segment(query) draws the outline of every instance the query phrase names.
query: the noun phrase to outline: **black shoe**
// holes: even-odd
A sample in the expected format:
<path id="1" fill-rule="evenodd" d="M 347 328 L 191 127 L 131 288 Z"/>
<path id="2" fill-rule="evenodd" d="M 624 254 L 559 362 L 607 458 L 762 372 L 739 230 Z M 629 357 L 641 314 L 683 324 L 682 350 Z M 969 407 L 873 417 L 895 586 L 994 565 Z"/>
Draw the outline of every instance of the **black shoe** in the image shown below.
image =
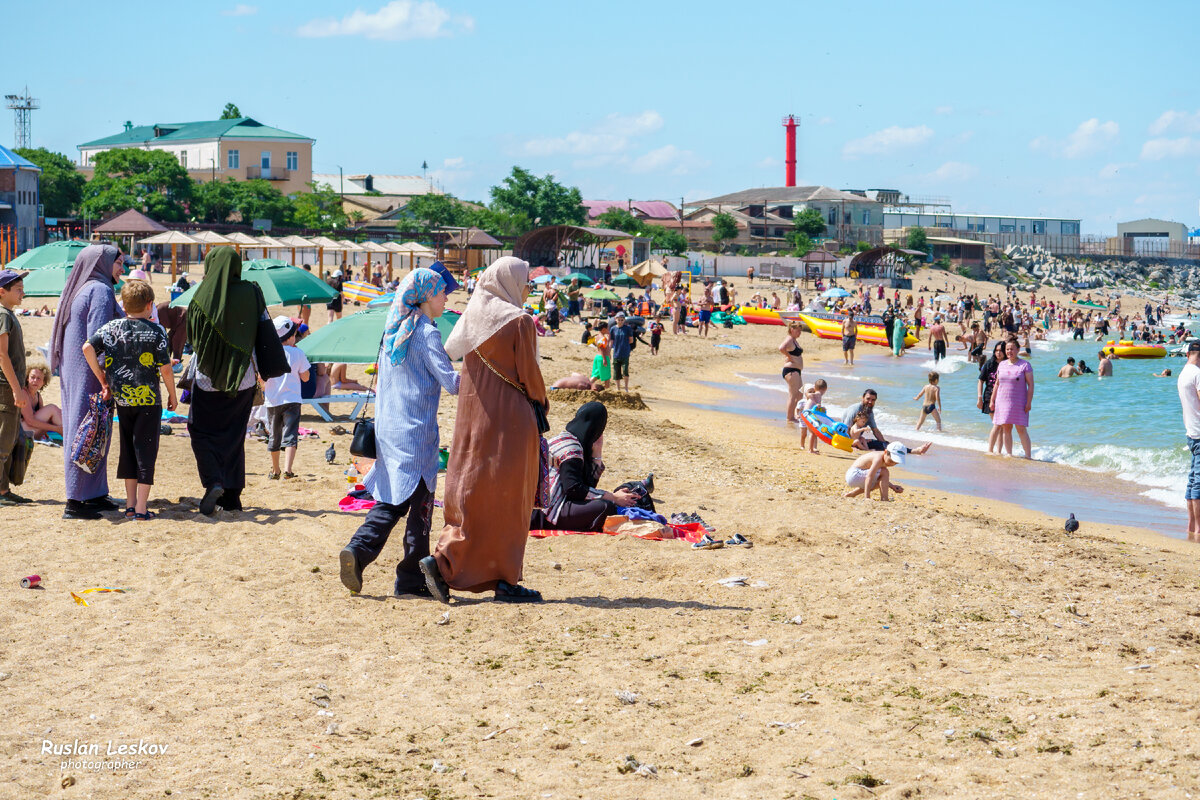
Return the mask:
<path id="1" fill-rule="evenodd" d="M 395 588 L 393 596 L 399 598 L 413 596 L 424 598 L 432 598 L 433 594 L 426 585 L 419 585 L 418 586 L 405 588 Z"/>
<path id="2" fill-rule="evenodd" d="M 343 585 L 352 592 L 357 593 L 361 592 L 362 586 L 362 569 L 358 562 L 357 554 L 350 547 L 346 547 L 339 553 L 340 577 Z"/>
<path id="3" fill-rule="evenodd" d="M 84 501 L 68 500 L 62 515 L 62 519 L 69 520 L 98 520 L 102 518 L 101 513 L 94 508 L 87 505 Z"/>
<path id="4" fill-rule="evenodd" d="M 109 495 L 89 499 L 81 503 L 91 509 L 102 512 L 106 511 L 121 510 L 124 506 L 115 500 Z"/>
<path id="5" fill-rule="evenodd" d="M 499 581 L 496 587 L 494 599 L 499 602 L 512 602 L 516 603 L 535 602 L 542 602 L 543 598 L 541 593 L 523 586 L 510 584 L 504 581 Z"/>
<path id="6" fill-rule="evenodd" d="M 207 490 L 199 505 L 199 511 L 206 516 L 210 516 L 215 513 L 218 500 L 224 493 L 223 487 L 219 484 L 215 484 Z"/>
<path id="7" fill-rule="evenodd" d="M 240 512 L 244 510 L 240 499 L 241 491 L 235 492 L 225 491 L 217 500 L 217 506 L 229 512 Z"/>
<path id="8" fill-rule="evenodd" d="M 450 588 L 441 575 L 436 560 L 433 556 L 427 556 L 419 561 L 419 567 L 426 580 L 426 585 L 432 596 L 444 604 L 449 604 L 450 596 Z"/>

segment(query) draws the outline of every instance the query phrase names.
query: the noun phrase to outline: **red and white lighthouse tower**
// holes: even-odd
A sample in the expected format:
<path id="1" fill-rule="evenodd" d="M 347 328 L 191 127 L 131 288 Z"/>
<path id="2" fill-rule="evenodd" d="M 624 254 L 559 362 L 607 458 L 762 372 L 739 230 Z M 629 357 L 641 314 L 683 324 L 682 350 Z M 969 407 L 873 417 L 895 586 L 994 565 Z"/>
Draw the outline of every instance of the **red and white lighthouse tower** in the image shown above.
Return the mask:
<path id="1" fill-rule="evenodd" d="M 786 130 L 785 186 L 792 187 L 796 185 L 796 130 L 799 123 L 794 115 L 789 115 L 783 119 L 783 124 Z"/>

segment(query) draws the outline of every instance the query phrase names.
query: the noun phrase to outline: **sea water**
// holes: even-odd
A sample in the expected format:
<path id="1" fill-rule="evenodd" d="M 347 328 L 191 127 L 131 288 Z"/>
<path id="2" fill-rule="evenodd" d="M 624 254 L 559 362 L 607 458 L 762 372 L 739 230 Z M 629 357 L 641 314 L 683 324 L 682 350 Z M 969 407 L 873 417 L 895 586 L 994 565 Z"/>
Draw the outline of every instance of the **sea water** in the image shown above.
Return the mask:
<path id="1" fill-rule="evenodd" d="M 1187 529 L 1183 498 L 1189 463 L 1175 378 L 1186 361 L 1180 358 L 1113 360 L 1114 375 L 1100 380 L 1094 373 L 1064 380 L 1056 376 L 1069 355 L 1096 369 L 1101 343 L 1091 336 L 1081 343 L 1054 331 L 1046 341 L 1032 341 L 1035 392 L 1028 430 L 1036 463 L 1025 462 L 1019 439 L 1013 434 L 1013 460 L 985 456 L 991 420 L 976 407 L 979 365 L 970 363 L 956 342 L 948 357 L 936 363 L 923 343 L 897 360 L 880 347 L 858 347 L 854 368 L 833 361 L 806 368 L 804 382 L 824 378 L 831 386 L 823 402 L 831 416 L 840 417 L 845 408 L 858 401 L 867 387 L 880 393 L 874 416 L 885 436 L 913 444 L 928 440 L 935 445 L 928 456 L 910 458 L 905 469 L 928 476 L 945 490 L 1014 502 L 1056 516 L 1072 509 L 1079 517 L 1143 527 L 1177 536 Z M 779 421 L 785 385 L 780 377 L 743 374 L 739 412 Z M 914 430 L 922 401 L 911 399 L 926 385 L 930 371 L 938 371 L 942 397 L 942 433 L 929 415 L 920 431 Z M 1060 464 L 1084 471 L 1077 474 L 1047 465 Z M 1152 377 L 1166 368 L 1172 369 L 1172 377 Z M 759 396 L 747 404 L 747 388 Z"/>

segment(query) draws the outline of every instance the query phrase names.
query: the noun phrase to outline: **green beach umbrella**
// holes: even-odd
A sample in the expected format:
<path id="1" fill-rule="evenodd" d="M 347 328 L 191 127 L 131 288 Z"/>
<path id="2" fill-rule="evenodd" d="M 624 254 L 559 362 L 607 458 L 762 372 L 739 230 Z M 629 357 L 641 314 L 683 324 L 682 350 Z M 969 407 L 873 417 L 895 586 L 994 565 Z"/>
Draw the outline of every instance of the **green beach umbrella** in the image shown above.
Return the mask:
<path id="1" fill-rule="evenodd" d="M 591 285 L 596 282 L 594 279 L 580 272 L 575 272 L 569 274 L 560 280 L 563 284 L 568 284 L 573 280 L 579 280 L 582 285 Z"/>
<path id="2" fill-rule="evenodd" d="M 632 286 L 639 285 L 636 279 L 629 275 L 621 273 L 615 276 L 614 276 L 611 282 L 613 286 Z"/>
<path id="3" fill-rule="evenodd" d="M 376 362 L 389 310 L 386 306 L 363 310 L 323 326 L 299 342 L 298 346 L 306 355 L 311 362 L 325 362 L 367 364 Z M 461 314 L 446 310 L 435 322 L 444 343 Z"/>
<path id="4" fill-rule="evenodd" d="M 91 243 L 79 240 L 52 242 L 29 250 L 8 263 L 5 267 L 16 271 L 32 270 L 63 265 L 73 265 L 75 259 L 79 252 Z"/>
<path id="5" fill-rule="evenodd" d="M 257 259 L 243 263 L 241 277 L 256 284 L 262 289 L 267 306 L 328 303 L 337 297 L 337 292 L 314 274 L 277 259 Z M 171 303 L 171 307 L 187 307 L 200 284 L 195 284 Z"/>
<path id="6" fill-rule="evenodd" d="M 612 291 L 607 289 L 596 289 L 584 293 L 584 296 L 589 299 L 598 300 L 620 301 L 619 295 Z"/>
<path id="7" fill-rule="evenodd" d="M 57 297 L 61 295 L 74 263 L 66 263 L 53 266 L 48 266 L 32 270 L 23 281 L 26 297 Z"/>

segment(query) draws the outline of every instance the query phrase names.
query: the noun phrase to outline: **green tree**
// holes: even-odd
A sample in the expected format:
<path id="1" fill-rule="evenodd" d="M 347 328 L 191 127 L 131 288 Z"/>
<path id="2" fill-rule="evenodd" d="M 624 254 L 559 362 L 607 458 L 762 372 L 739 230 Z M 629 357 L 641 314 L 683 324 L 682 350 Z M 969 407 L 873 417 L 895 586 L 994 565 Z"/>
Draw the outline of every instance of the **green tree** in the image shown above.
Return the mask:
<path id="1" fill-rule="evenodd" d="M 417 223 L 419 229 L 425 231 L 445 227 L 465 227 L 471 224 L 471 209 L 450 195 L 430 193 L 413 197 L 404 207 L 403 213 Z"/>
<path id="2" fill-rule="evenodd" d="M 268 181 L 261 179 L 236 182 L 236 209 L 240 215 L 243 224 L 249 224 L 256 219 L 268 219 L 276 226 L 284 226 L 293 214 L 293 203 Z"/>
<path id="3" fill-rule="evenodd" d="M 872 245 L 866 241 L 861 240 L 856 243 L 855 248 L 854 247 L 855 252 L 864 252 L 868 250 L 872 249 Z"/>
<path id="4" fill-rule="evenodd" d="M 331 188 L 329 184 L 313 182 L 309 184 L 311 191 L 298 193 L 292 197 L 292 226 L 320 231 L 328 231 L 344 227 L 346 220 L 340 195 Z"/>
<path id="5" fill-rule="evenodd" d="M 726 213 L 719 213 L 711 219 L 713 227 L 712 239 L 720 249 L 723 242 L 737 238 L 738 234 L 738 229 L 736 221 L 732 216 Z"/>
<path id="6" fill-rule="evenodd" d="M 793 249 L 795 256 L 801 257 L 806 255 L 814 249 L 814 243 L 810 237 L 805 233 L 793 230 L 788 234 L 787 238 Z"/>
<path id="7" fill-rule="evenodd" d="M 229 177 L 222 180 L 209 181 L 198 185 L 194 190 L 191 208 L 193 219 L 200 222 L 215 223 L 227 223 L 238 206 L 239 192 L 237 183 L 234 178 Z"/>
<path id="8" fill-rule="evenodd" d="M 929 247 L 925 229 L 921 227 L 910 227 L 907 233 L 906 242 L 907 249 L 919 251 L 925 253 L 929 253 Z"/>
<path id="9" fill-rule="evenodd" d="M 85 185 L 82 211 L 90 217 L 100 217 L 129 209 L 137 209 L 160 221 L 183 221 L 186 217 L 185 209 L 192 196 L 194 183 L 176 157 L 165 151 L 121 148 L 102 152 L 95 157 L 93 178 Z"/>
<path id="10" fill-rule="evenodd" d="M 647 236 L 651 239 L 651 248 L 656 251 L 663 251 L 676 256 L 682 255 L 688 249 L 688 242 L 685 236 L 677 230 L 662 226 L 645 224 L 640 235 Z"/>
<path id="11" fill-rule="evenodd" d="M 582 204 L 582 197 L 578 188 L 564 186 L 557 183 L 550 174 L 539 178 L 527 170 L 514 166 L 510 175 L 498 185 L 491 187 L 491 209 L 518 218 L 523 217 L 528 220 L 529 228 L 560 224 L 583 224 L 586 219 L 586 210 Z"/>
<path id="12" fill-rule="evenodd" d="M 484 207 L 470 210 L 467 224 L 477 227 L 493 235 L 500 236 L 517 236 L 533 227 L 528 218 L 521 214 L 513 214 Z"/>
<path id="13" fill-rule="evenodd" d="M 32 162 L 42 169 L 40 177 L 40 196 L 46 217 L 69 217 L 73 215 L 81 202 L 86 181 L 85 177 L 76 170 L 75 165 L 67 156 L 41 148 L 18 148 L 14 152 Z"/>
<path id="14" fill-rule="evenodd" d="M 223 120 L 230 119 L 237 119 L 241 117 L 241 112 L 235 104 L 231 103 L 227 103 L 219 119 Z"/>
<path id="15" fill-rule="evenodd" d="M 823 235 L 827 228 L 826 222 L 819 210 L 814 208 L 806 208 L 798 215 L 794 217 L 793 228 L 795 232 L 804 234 L 812 240 Z"/>
<path id="16" fill-rule="evenodd" d="M 626 209 L 615 207 L 611 207 L 596 218 L 596 225 L 600 227 L 618 230 L 637 235 L 641 235 L 646 225 L 643 221 L 636 217 Z"/>

